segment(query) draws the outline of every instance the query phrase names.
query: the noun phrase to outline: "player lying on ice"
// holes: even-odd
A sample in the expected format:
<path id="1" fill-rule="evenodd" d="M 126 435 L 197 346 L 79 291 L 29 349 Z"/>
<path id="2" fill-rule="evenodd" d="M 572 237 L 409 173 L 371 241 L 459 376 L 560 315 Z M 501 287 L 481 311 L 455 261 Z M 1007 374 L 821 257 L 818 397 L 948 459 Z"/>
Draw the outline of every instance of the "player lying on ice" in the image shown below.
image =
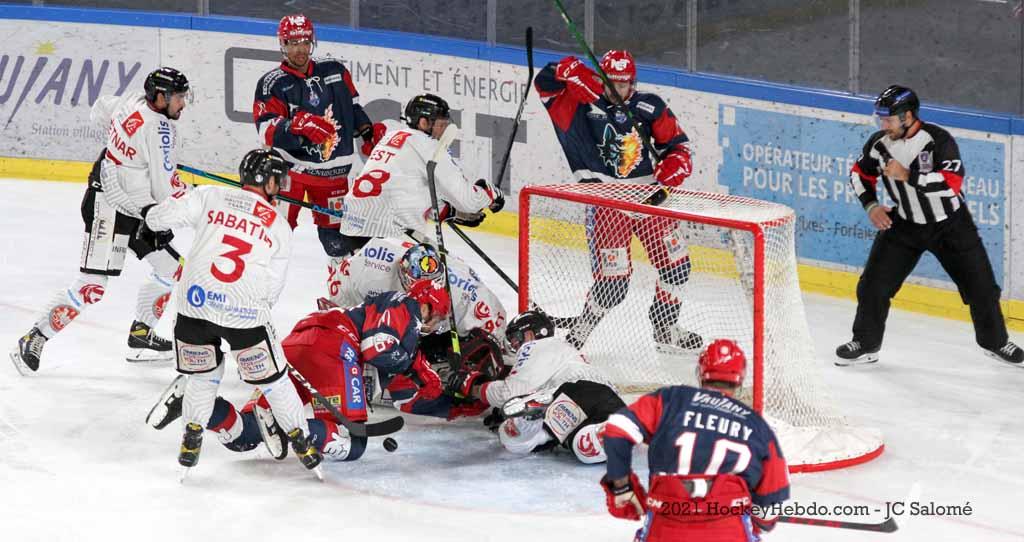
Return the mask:
<path id="1" fill-rule="evenodd" d="M 339 266 L 337 273 L 332 274 L 328 289 L 331 295 L 330 302 L 337 306 L 351 306 L 361 303 L 367 296 L 386 291 L 405 291 L 415 280 L 426 278 L 437 281 L 443 280 L 445 274 L 439 254 L 433 245 L 426 243 L 415 243 L 389 238 L 373 238 L 354 255 L 344 259 Z M 500 337 L 503 332 L 507 312 L 497 296 L 480 279 L 476 271 L 463 261 L 448 254 L 447 259 L 447 275 L 453 298 L 454 321 L 460 334 L 466 339 L 469 332 L 476 329 Z M 450 346 L 449 326 L 446 319 L 436 334 L 424 338 Z M 446 368 L 434 366 L 443 377 L 447 375 Z"/>
<path id="2" fill-rule="evenodd" d="M 287 361 L 347 417 L 354 422 L 365 422 L 367 397 L 364 379 L 373 379 L 385 388 L 395 376 L 406 375 L 421 384 L 410 398 L 394 402 L 403 412 L 416 413 L 418 408 L 430 408 L 429 403 L 442 395 L 441 380 L 418 351 L 419 335 L 434 331 L 449 314 L 450 300 L 444 289 L 430 280 L 419 280 L 412 284 L 408 292 L 386 292 L 368 297 L 363 304 L 348 308 L 334 308 L 314 312 L 298 322 L 282 343 Z M 279 428 L 267 404 L 258 391 L 240 412 L 223 397 L 218 397 L 206 428 L 216 433 L 221 443 L 233 451 L 250 451 L 264 441 L 274 458 L 282 459 L 287 455 L 286 438 Z M 349 461 L 358 459 L 366 449 L 366 437 L 351 437 L 345 428 L 335 422 L 329 411 L 319 406 L 313 407 L 310 396 L 303 386 L 297 385 L 306 408 L 310 440 L 327 460 Z M 147 418 L 146 422 L 160 430 L 180 415 L 180 389 L 184 389 L 185 379 L 180 376 L 164 393 Z"/>
<path id="3" fill-rule="evenodd" d="M 511 452 L 524 454 L 561 447 L 574 453 L 578 460 L 587 464 L 605 461 L 606 456 L 600 436 L 606 419 L 625 405 L 606 376 L 591 364 L 567 341 L 554 335 L 555 325 L 545 313 L 536 309 L 523 312 L 510 320 L 505 328 L 509 350 L 515 353 L 515 362 L 508 376 L 498 380 L 477 370 L 462 370 L 452 375 L 447 384 L 448 391 L 457 396 L 479 398 L 497 409 L 484 421 L 491 429 L 496 428 L 502 445 Z"/>
<path id="4" fill-rule="evenodd" d="M 614 517 L 645 521 L 635 540 L 652 541 L 700 540 L 710 542 L 744 542 L 760 540 L 760 531 L 772 529 L 775 521 L 752 515 L 751 504 L 765 509 L 789 499 L 788 469 L 774 432 L 759 414 L 733 396 L 742 385 L 746 369 L 745 355 L 735 341 L 720 339 L 709 344 L 699 357 L 698 376 L 701 387 L 679 386 L 666 387 L 640 398 L 628 407 L 609 417 L 604 434 L 604 446 L 608 457 L 607 474 L 600 482 L 607 495 L 608 510 Z M 639 443 L 648 444 L 649 492 L 645 491 L 637 476 L 631 469 L 632 448 Z"/>

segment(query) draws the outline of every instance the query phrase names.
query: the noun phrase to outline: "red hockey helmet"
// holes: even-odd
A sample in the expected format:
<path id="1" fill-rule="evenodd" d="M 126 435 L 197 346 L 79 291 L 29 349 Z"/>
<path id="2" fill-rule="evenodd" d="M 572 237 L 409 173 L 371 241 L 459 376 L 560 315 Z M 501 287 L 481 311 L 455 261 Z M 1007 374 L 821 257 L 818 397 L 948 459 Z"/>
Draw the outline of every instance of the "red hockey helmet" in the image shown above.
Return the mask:
<path id="1" fill-rule="evenodd" d="M 429 279 L 421 279 L 414 282 L 408 289 L 408 296 L 421 304 L 427 304 L 431 309 L 433 315 L 445 317 L 449 314 L 451 306 L 451 299 L 444 287 Z"/>
<path id="2" fill-rule="evenodd" d="M 634 58 L 628 51 L 622 50 L 609 50 L 601 59 L 600 66 L 610 81 L 615 82 L 624 82 L 635 83 L 637 75 L 636 66 Z"/>
<path id="3" fill-rule="evenodd" d="M 315 43 L 315 36 L 312 22 L 304 14 L 286 15 L 280 20 L 277 33 L 281 47 L 285 45 L 286 40 L 308 40 L 312 43 Z"/>
<path id="4" fill-rule="evenodd" d="M 746 365 L 746 358 L 744 353 L 737 343 L 729 339 L 717 339 L 709 344 L 699 356 L 698 372 L 701 383 L 709 381 L 724 382 L 736 385 L 742 384 L 745 375 Z"/>

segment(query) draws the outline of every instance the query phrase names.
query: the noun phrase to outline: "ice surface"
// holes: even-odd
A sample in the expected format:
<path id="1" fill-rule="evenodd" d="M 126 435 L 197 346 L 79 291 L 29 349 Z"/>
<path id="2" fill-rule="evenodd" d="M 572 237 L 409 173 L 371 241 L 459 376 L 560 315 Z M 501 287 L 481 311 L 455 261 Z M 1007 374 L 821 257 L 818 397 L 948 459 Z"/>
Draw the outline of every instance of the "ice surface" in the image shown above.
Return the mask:
<path id="1" fill-rule="evenodd" d="M 320 484 L 293 459 L 275 463 L 262 449 L 243 454 L 229 452 L 208 433 L 200 462 L 184 486 L 178 483 L 177 449 L 181 435 L 178 423 L 158 432 L 142 423 L 150 406 L 175 374 L 171 364 L 131 365 L 124 361 L 125 340 L 145 266 L 130 257 L 124 275 L 111 281 L 103 300 L 47 345 L 39 374 L 21 378 L 7 360 L 0 360 L 0 541 L 171 540 L 362 540 L 627 541 L 638 524 L 615 520 L 604 513 L 603 495 L 597 484 L 603 468 L 581 466 L 565 455 L 510 456 L 475 419 L 455 423 L 408 417 L 396 453 L 386 453 L 376 438 L 360 462 L 325 465 L 326 483 Z M 843 411 L 853 423 L 882 428 L 887 450 L 878 460 L 848 470 L 792 476 L 794 503 L 869 506 L 869 516 L 841 518 L 853 521 L 882 521 L 885 501 L 911 500 L 972 507 L 971 516 L 899 516 L 897 534 L 877 535 L 798 525 L 780 525 L 766 540 L 978 540 L 993 541 L 1024 540 L 1024 518 L 1013 513 L 1024 490 L 1024 419 L 1019 415 L 1024 371 L 1002 365 L 980 354 L 970 324 L 893 311 L 881 363 L 842 370 L 831 365 L 831 350 L 847 340 L 854 309 L 853 302 L 806 294 L 805 300 L 824 374 Z M 0 244 L 5 287 L 0 298 L 0 338 L 9 349 L 30 326 L 41 306 L 55 290 L 67 286 L 77 269 L 82 227 L 78 209 L 84 185 L 0 180 Z M 322 295 L 325 260 L 308 220 L 297 231 L 289 282 L 275 315 L 278 329 L 286 329 L 315 306 L 315 297 Z M 451 250 L 471 262 L 512 311 L 516 307 L 514 293 L 453 235 Z M 515 278 L 516 244 L 512 239 L 469 232 Z M 250 390 L 229 369 L 221 394 L 243 402 Z M 176 246 L 187 250 L 190 233 L 179 231 Z M 169 318 L 157 330 L 170 337 Z M 394 415 L 382 407 L 375 416 Z"/>

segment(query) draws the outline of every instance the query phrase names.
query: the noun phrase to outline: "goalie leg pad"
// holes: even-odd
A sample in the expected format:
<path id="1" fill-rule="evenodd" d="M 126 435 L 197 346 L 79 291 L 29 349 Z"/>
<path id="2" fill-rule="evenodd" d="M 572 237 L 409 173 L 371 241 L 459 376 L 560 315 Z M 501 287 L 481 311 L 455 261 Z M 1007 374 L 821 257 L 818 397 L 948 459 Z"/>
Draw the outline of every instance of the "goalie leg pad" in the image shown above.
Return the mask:
<path id="1" fill-rule="evenodd" d="M 81 205 L 82 216 L 85 226 L 80 261 L 80 270 L 84 273 L 100 274 L 108 276 L 119 276 L 123 268 L 125 258 L 132 235 L 139 224 L 139 219 L 118 213 L 107 201 L 103 192 L 90 187 L 86 192 Z"/>

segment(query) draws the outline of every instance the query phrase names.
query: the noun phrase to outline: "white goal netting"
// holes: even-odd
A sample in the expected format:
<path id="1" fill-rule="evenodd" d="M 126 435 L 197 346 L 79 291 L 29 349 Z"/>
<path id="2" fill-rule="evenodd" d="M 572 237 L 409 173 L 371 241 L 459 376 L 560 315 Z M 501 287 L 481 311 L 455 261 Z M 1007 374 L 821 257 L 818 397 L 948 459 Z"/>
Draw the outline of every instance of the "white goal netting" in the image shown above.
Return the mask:
<path id="1" fill-rule="evenodd" d="M 822 379 L 822 362 L 816 359 L 799 288 L 794 240 L 794 211 L 781 204 L 721 194 L 673 190 L 658 207 L 641 204 L 660 189 L 650 185 L 606 184 L 541 185 L 524 188 L 520 206 L 520 309 L 532 303 L 551 314 L 570 340 L 583 341 L 582 352 L 625 392 L 647 392 L 671 384 L 696 384 L 697 335 L 705 345 L 718 338 L 734 339 L 748 355 L 748 374 L 741 398 L 763 413 L 775 429 L 792 471 L 838 468 L 869 460 L 882 452 L 880 432 L 850 425 L 838 410 Z"/>

